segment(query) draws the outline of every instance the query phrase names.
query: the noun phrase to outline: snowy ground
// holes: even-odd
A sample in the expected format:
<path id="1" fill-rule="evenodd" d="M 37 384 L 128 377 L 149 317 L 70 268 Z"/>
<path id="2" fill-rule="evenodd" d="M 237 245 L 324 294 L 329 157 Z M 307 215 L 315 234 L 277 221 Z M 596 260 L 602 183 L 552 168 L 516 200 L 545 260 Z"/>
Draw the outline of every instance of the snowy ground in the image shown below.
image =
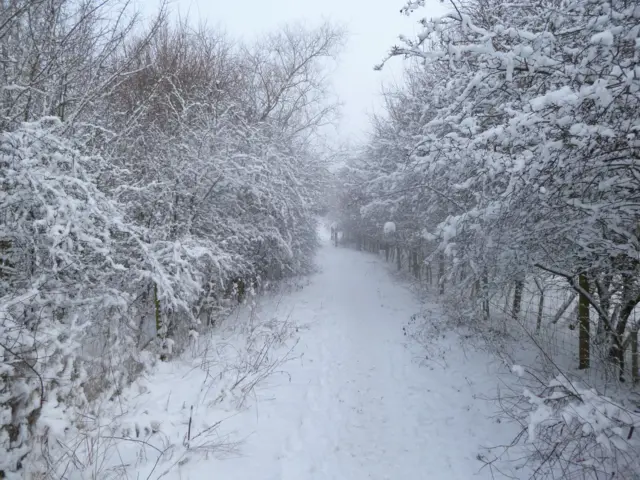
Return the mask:
<path id="1" fill-rule="evenodd" d="M 403 328 L 421 306 L 407 287 L 392 278 L 385 264 L 371 255 L 331 245 L 325 237 L 318 258 L 320 270 L 303 289 L 262 302 L 259 315 L 262 319 L 280 316 L 298 327 L 299 340 L 292 352 L 281 347 L 277 357 L 270 353 L 273 367 L 268 377 L 258 385 L 240 411 L 229 401 L 233 374 L 219 374 L 213 359 L 208 367 L 193 353 L 180 360 L 163 364 L 128 397 L 124 424 L 129 420 L 155 448 L 134 442 L 113 444 L 108 464 L 125 466 L 106 470 L 111 478 L 263 480 L 350 479 L 452 479 L 491 478 L 491 472 L 477 458 L 483 447 L 508 442 L 512 431 L 492 418 L 495 406 L 479 397 L 496 393 L 496 368 L 490 357 L 473 350 L 464 350 L 451 334 L 439 341 L 446 363 L 424 363 L 424 353 L 403 334 Z M 182 446 L 193 404 L 191 452 Z M 288 353 L 290 360 L 281 366 L 277 360 Z M 168 448 L 164 456 L 157 464 L 158 452 Z"/>

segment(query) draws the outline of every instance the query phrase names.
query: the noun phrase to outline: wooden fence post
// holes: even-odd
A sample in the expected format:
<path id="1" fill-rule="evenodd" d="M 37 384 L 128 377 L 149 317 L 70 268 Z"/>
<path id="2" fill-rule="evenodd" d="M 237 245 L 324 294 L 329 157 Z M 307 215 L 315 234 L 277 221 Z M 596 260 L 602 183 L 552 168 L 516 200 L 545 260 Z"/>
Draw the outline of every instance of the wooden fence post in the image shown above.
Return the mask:
<path id="1" fill-rule="evenodd" d="M 439 294 L 442 295 L 445 293 L 445 257 L 444 253 L 441 253 L 440 256 L 439 261 L 438 278 L 439 290 Z"/>
<path id="2" fill-rule="evenodd" d="M 579 369 L 587 369 L 590 365 L 590 327 L 589 302 L 586 296 L 580 293 L 578 303 L 579 346 Z M 579 285 L 585 292 L 589 292 L 589 285 L 586 274 L 579 274 Z"/>

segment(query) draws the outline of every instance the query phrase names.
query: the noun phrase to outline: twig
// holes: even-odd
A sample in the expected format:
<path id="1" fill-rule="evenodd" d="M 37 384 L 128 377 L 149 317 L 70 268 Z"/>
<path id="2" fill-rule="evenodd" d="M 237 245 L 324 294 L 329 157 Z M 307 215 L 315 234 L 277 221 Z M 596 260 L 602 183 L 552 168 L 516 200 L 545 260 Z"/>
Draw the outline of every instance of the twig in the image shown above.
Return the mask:
<path id="1" fill-rule="evenodd" d="M 190 408 L 190 415 L 188 424 L 187 441 L 186 447 L 189 448 L 190 441 L 191 437 L 191 431 L 193 412 L 193 404 Z"/>

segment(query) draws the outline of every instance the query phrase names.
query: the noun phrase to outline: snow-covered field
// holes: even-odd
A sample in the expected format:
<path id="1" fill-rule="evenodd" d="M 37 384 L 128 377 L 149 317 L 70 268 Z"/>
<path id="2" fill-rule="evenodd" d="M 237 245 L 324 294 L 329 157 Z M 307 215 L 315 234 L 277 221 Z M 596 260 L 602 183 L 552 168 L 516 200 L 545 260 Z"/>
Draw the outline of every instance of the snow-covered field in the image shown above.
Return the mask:
<path id="1" fill-rule="evenodd" d="M 411 316 L 427 306 L 439 318 L 438 306 L 420 305 L 409 289 L 390 275 L 385 264 L 371 255 L 332 246 L 326 237 L 317 259 L 320 272 L 310 278 L 307 285 L 284 295 L 263 298 L 249 315 L 249 307 L 229 322 L 241 325 L 243 334 L 216 335 L 210 343 L 201 338 L 182 359 L 160 364 L 155 371 L 125 394 L 112 423 L 124 426 L 94 454 L 106 452 L 105 459 L 95 470 L 99 478 L 290 480 L 317 479 L 452 479 L 491 478 L 491 471 L 478 458 L 486 447 L 509 442 L 514 431 L 492 418 L 495 406 L 481 397 L 495 395 L 497 367 L 490 356 L 472 349 L 465 349 L 451 332 L 436 342 L 444 357 L 433 363 L 403 332 Z M 253 330 L 251 346 L 239 338 Z M 242 367 L 239 360 L 248 355 L 252 360 Z M 189 449 L 186 441 L 191 420 Z"/>

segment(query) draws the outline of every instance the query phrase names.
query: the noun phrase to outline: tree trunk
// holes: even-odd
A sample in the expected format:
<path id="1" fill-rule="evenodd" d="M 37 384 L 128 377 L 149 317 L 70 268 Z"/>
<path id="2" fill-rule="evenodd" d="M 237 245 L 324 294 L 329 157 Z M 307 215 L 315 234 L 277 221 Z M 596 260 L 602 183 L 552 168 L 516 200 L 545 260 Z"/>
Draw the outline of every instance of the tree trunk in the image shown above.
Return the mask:
<path id="1" fill-rule="evenodd" d="M 586 296 L 579 293 L 578 308 L 579 340 L 579 369 L 587 369 L 590 365 L 590 329 L 589 306 L 589 302 Z M 589 283 L 586 274 L 581 274 L 579 277 L 579 284 L 582 289 L 587 292 L 589 291 Z"/>
<path id="2" fill-rule="evenodd" d="M 611 275 L 603 275 L 601 279 L 596 279 L 595 286 L 597 290 L 599 303 L 601 308 L 607 315 L 610 313 L 611 303 L 611 295 L 609 291 L 611 283 Z M 610 323 L 600 315 L 596 331 L 595 342 L 599 344 L 605 341 L 611 334 Z"/>
<path id="3" fill-rule="evenodd" d="M 10 261 L 10 254 L 12 243 L 8 240 L 0 240 L 0 278 L 8 278 L 12 269 L 13 265 Z"/>
<path id="4" fill-rule="evenodd" d="M 536 333 L 540 332 L 542 320 L 544 305 L 545 296 L 544 293 L 544 289 L 539 281 L 536 277 L 534 280 L 539 291 L 540 296 L 539 301 L 537 314 L 536 329 Z"/>
<path id="5" fill-rule="evenodd" d="M 560 308 L 556 313 L 553 318 L 553 320 L 549 323 L 554 324 L 555 324 L 561 319 L 563 315 L 573 302 L 575 298 L 575 293 L 572 293 L 571 295 Z"/>
<path id="6" fill-rule="evenodd" d="M 439 263 L 438 278 L 439 290 L 439 294 L 442 295 L 445 293 L 445 257 L 443 252 L 440 256 Z"/>
<path id="7" fill-rule="evenodd" d="M 522 299 L 524 287 L 524 279 L 520 279 L 515 282 L 514 297 L 512 307 L 512 314 L 513 318 L 517 320 L 519 317 L 521 309 Z"/>
<path id="8" fill-rule="evenodd" d="M 161 336 L 162 324 L 161 318 L 160 301 L 159 303 L 157 284 L 154 283 L 154 299 L 155 317 L 156 331 L 156 335 Z"/>
<path id="9" fill-rule="evenodd" d="M 482 286 L 481 284 L 483 303 L 483 310 L 485 318 L 488 321 L 490 317 L 489 294 L 489 287 L 488 274 L 486 269 L 482 277 Z"/>
<path id="10" fill-rule="evenodd" d="M 636 385 L 640 379 L 640 375 L 638 361 L 638 326 L 636 325 L 630 333 L 631 354 L 632 382 Z"/>
<path id="11" fill-rule="evenodd" d="M 396 255 L 397 267 L 398 271 L 400 271 L 402 267 L 401 255 L 401 251 L 399 246 L 397 246 L 396 249 Z"/>
<path id="12" fill-rule="evenodd" d="M 609 354 L 610 358 L 618 365 L 619 373 L 619 379 L 624 382 L 624 351 L 626 346 L 623 342 L 624 334 L 627 327 L 629 318 L 636 306 L 640 301 L 640 296 L 636 296 L 633 288 L 634 280 L 632 276 L 626 274 L 622 298 L 622 303 L 616 324 L 613 326 L 614 330 L 612 333 L 613 341 Z"/>
<path id="13" fill-rule="evenodd" d="M 542 319 L 545 299 L 543 290 L 542 292 L 541 290 L 539 300 L 537 316 L 536 327 L 536 333 L 539 333 L 541 328 Z"/>

